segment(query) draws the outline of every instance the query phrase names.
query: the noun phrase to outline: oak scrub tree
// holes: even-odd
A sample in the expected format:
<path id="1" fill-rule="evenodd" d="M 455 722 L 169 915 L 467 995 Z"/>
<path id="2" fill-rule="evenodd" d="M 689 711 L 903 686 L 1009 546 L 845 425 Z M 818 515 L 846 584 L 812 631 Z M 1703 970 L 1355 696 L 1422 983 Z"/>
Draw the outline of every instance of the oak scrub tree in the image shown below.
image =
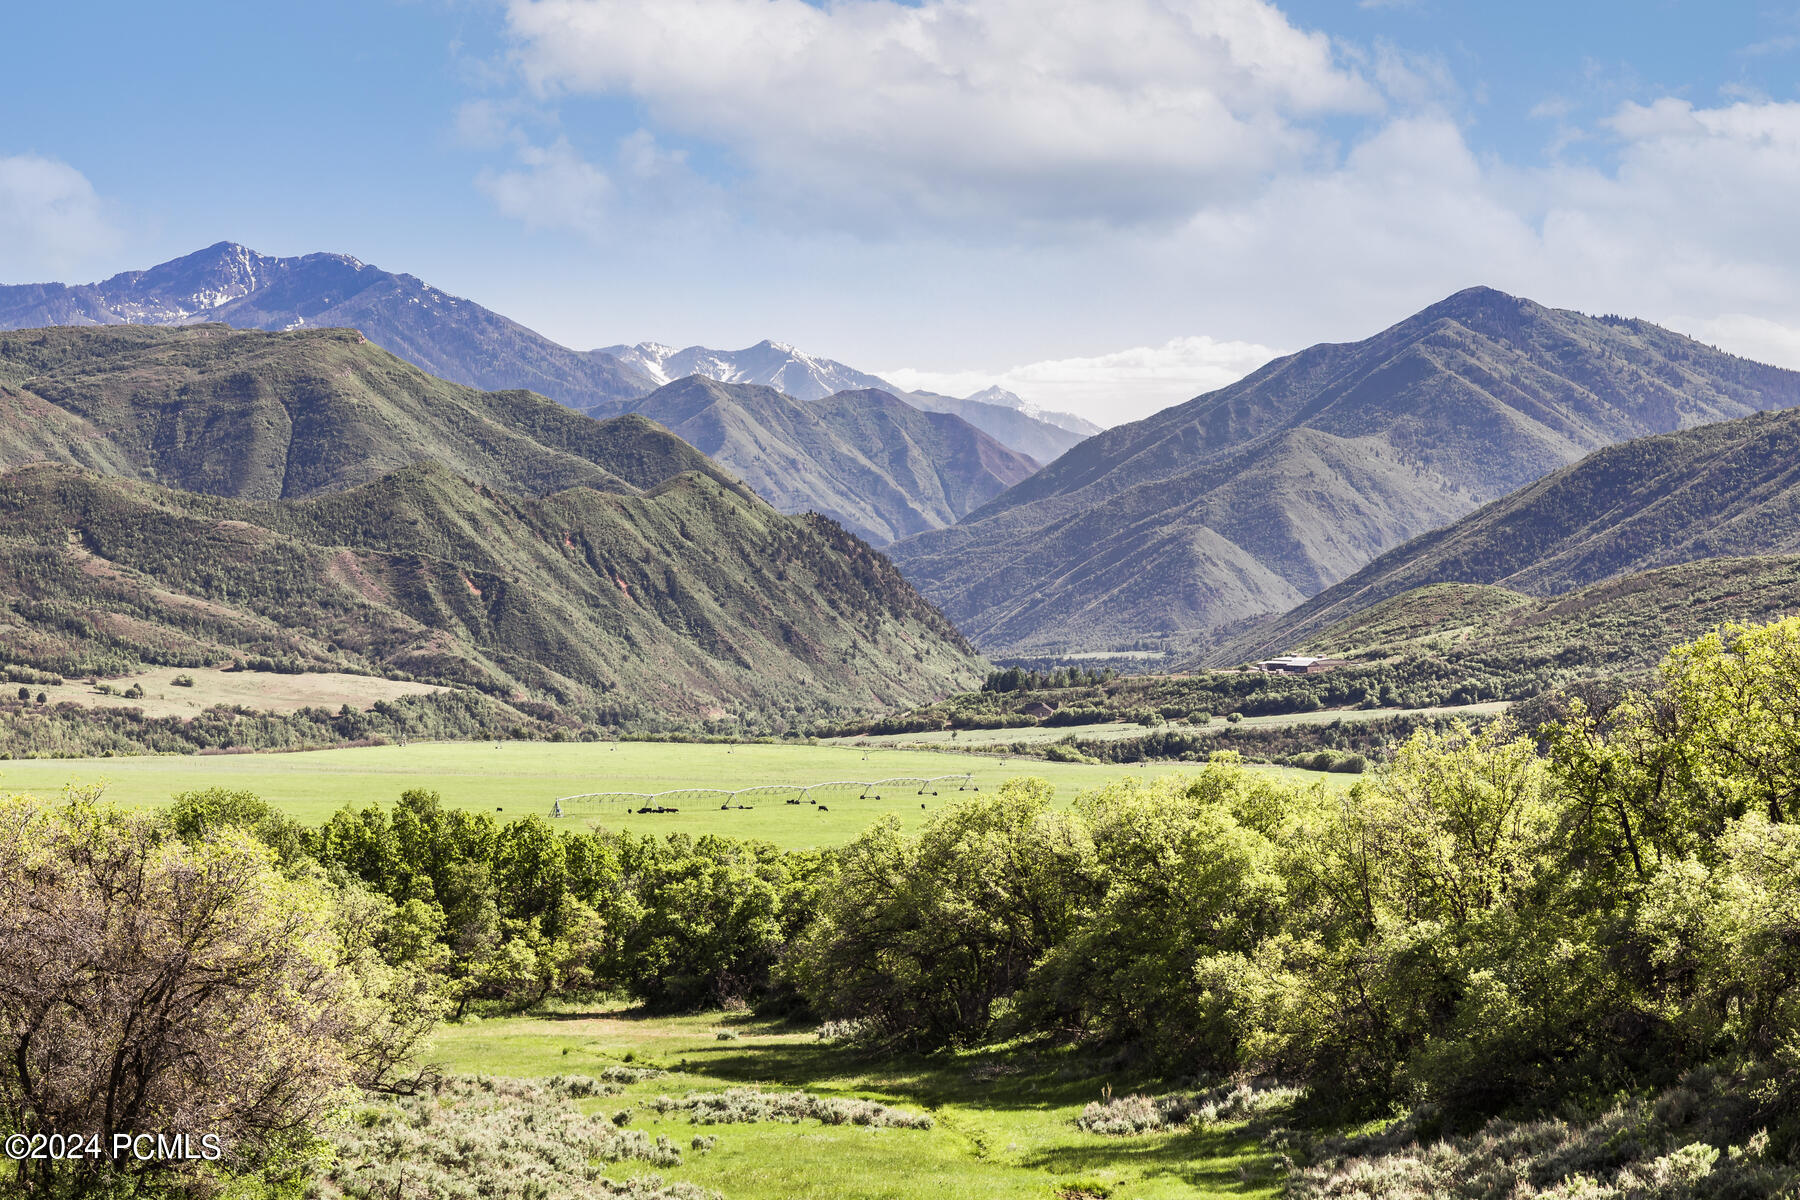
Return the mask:
<path id="1" fill-rule="evenodd" d="M 361 922 L 342 912 L 342 892 L 315 869 L 284 874 L 272 850 L 229 824 L 188 842 L 154 814 L 127 813 L 80 796 L 58 805 L 16 795 L 0 801 L 0 1124 L 5 1132 L 98 1135 L 98 1158 L 19 1163 L 19 1184 L 29 1194 L 97 1195 L 131 1175 L 150 1188 L 201 1168 L 241 1174 L 291 1159 L 313 1145 L 318 1125 L 353 1089 L 386 1087 L 435 1019 L 436 1002 L 406 971 L 390 966 L 359 933 Z M 217 1166 L 109 1156 L 115 1135 L 216 1135 L 225 1153 Z"/>

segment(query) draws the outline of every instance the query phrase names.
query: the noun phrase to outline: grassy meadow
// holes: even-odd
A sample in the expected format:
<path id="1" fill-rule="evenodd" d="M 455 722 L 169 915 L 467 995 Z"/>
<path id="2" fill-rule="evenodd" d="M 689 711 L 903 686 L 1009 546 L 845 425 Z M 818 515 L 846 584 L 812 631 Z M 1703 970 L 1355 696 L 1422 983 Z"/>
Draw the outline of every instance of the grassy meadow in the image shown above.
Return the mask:
<path id="1" fill-rule="evenodd" d="M 1045 778 L 1057 787 L 1059 803 L 1125 772 L 1151 777 L 1193 766 L 1161 762 L 1134 767 L 1067 764 L 956 753 L 834 746 L 673 743 L 414 742 L 410 744 L 287 753 L 20 760 L 0 762 L 0 791 L 53 795 L 69 784 L 103 784 L 107 798 L 129 806 L 157 806 L 183 790 L 216 786 L 253 791 L 302 823 L 319 824 L 340 807 L 390 803 L 411 787 L 435 790 L 451 806 L 495 810 L 510 818 L 532 813 L 549 816 L 555 797 L 602 790 L 653 792 L 684 787 L 740 788 L 770 783 L 809 783 L 968 773 L 985 792 L 1021 774 Z M 676 802 L 681 812 L 656 814 L 571 810 L 571 820 L 648 833 L 718 833 L 767 839 L 787 848 L 845 842 L 890 810 L 910 829 L 956 793 L 920 796 L 910 787 L 875 797 L 831 796 L 824 812 L 813 806 L 761 801 L 753 809 L 721 811 L 715 803 Z M 1271 767 L 1262 769 L 1290 780 L 1347 788 L 1352 777 Z"/>
<path id="2" fill-rule="evenodd" d="M 584 1102 L 585 1107 L 611 1114 L 630 1108 L 629 1127 L 667 1136 L 684 1151 L 682 1165 L 656 1169 L 664 1178 L 716 1189 L 732 1200 L 1011 1200 L 1172 1199 L 1176 1197 L 1273 1197 L 1279 1189 L 1267 1154 L 1238 1126 L 1118 1138 L 1083 1132 L 1072 1120 L 1109 1085 L 1117 1095 L 1169 1088 L 1060 1049 L 1038 1053 L 1028 1046 L 894 1059 L 819 1041 L 811 1030 L 744 1015 L 647 1016 L 640 1010 L 598 1006 L 442 1027 L 428 1054 L 448 1071 L 532 1079 L 563 1074 L 599 1076 L 607 1066 L 661 1067 L 672 1074 L 627 1085 L 622 1094 Z M 930 1130 L 772 1123 L 695 1126 L 680 1110 L 660 1116 L 647 1104 L 659 1095 L 679 1096 L 743 1086 L 862 1098 L 932 1114 Z M 715 1149 L 702 1153 L 688 1148 L 694 1133 L 717 1136 Z M 605 1172 L 619 1180 L 651 1169 L 620 1163 Z"/>

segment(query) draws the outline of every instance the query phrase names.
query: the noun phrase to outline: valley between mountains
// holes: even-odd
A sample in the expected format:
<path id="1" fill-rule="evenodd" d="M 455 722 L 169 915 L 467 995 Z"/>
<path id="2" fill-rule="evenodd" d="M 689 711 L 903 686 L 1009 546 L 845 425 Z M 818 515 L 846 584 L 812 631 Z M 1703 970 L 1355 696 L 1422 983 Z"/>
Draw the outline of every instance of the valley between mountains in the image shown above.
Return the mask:
<path id="1" fill-rule="evenodd" d="M 365 1073 L 354 1113 L 317 1118 L 308 1186 L 345 1200 L 394 1195 L 910 1196 L 936 1171 L 973 1196 L 1353 1195 L 1371 1179 L 1431 1177 L 1430 1193 L 1482 1197 L 1523 1104 L 1538 1115 L 1504 1178 L 1704 1178 L 1770 1197 L 1798 1176 L 1759 1157 L 1793 1106 L 1784 1060 L 1732 1006 L 1791 1004 L 1794 665 L 1800 653 L 1800 378 L 1628 317 L 1584 315 L 1475 287 L 1357 342 L 1314 346 L 1144 420 L 1099 431 L 1001 393 L 933 397 L 773 341 L 733 353 L 641 343 L 578 353 L 420 281 L 330 254 L 278 260 L 226 245 L 93 285 L 1 288 L 0 452 L 0 776 L 39 792 L 0 803 L 40 863 L 156 850 L 140 879 L 237 855 L 265 895 L 317 894 L 379 1038 L 462 1071 L 412 1095 Z M 123 927 L 207 874 L 148 897 L 68 901 L 50 935 L 94 911 Z"/>

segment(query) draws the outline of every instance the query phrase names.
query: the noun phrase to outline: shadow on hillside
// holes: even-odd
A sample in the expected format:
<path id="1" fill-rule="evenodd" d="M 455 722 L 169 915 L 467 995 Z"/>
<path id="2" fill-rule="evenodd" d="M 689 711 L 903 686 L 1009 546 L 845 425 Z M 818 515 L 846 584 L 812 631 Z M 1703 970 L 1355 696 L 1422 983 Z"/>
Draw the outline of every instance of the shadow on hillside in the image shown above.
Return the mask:
<path id="1" fill-rule="evenodd" d="M 1063 1049 L 1044 1053 L 1028 1050 L 968 1055 L 894 1053 L 845 1045 L 750 1041 L 692 1048 L 681 1054 L 689 1070 L 744 1084 L 891 1094 L 897 1101 L 933 1107 L 945 1104 L 969 1104 L 998 1109 L 1043 1110 L 1098 1100 L 1102 1086 L 1110 1084 L 1117 1090 L 1168 1090 L 1172 1086 L 1145 1079 L 1142 1074 L 1103 1069 L 1101 1063 Z"/>
<path id="2" fill-rule="evenodd" d="M 1091 1142 L 1061 1145 L 1023 1159 L 1021 1165 L 1062 1175 L 1100 1172 L 1129 1164 L 1147 1173 L 1160 1172 L 1180 1179 L 1187 1185 L 1210 1195 L 1252 1194 L 1267 1191 L 1273 1181 L 1269 1175 L 1254 1170 L 1259 1149 L 1256 1137 L 1241 1130 L 1196 1130 L 1175 1135 L 1094 1138 Z M 1251 1167 L 1254 1173 L 1247 1179 L 1239 1174 L 1239 1165 Z"/>

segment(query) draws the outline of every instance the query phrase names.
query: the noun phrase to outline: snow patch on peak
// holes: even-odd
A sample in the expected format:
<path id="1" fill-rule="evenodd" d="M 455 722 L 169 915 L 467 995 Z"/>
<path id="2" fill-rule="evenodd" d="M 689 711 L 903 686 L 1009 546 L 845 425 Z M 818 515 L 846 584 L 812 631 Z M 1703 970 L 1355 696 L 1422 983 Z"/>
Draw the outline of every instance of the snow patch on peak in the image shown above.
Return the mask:
<path id="1" fill-rule="evenodd" d="M 973 393 L 964 398 L 969 401 L 999 405 L 1035 416 L 1039 410 L 1038 406 L 1025 400 L 1017 394 L 998 385 L 994 385 Z"/>

